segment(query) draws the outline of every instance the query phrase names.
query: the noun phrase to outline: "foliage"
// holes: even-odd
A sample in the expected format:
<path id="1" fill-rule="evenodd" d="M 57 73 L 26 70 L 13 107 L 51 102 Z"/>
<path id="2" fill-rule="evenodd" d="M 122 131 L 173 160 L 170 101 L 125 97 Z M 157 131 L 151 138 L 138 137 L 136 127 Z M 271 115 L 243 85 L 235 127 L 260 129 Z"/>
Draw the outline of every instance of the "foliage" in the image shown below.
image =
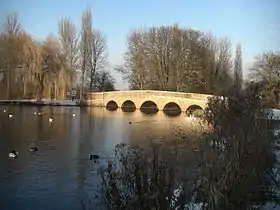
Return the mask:
<path id="1" fill-rule="evenodd" d="M 104 68 L 107 60 L 105 36 L 99 31 L 92 28 L 91 12 L 89 8 L 82 14 L 82 27 L 81 32 L 77 32 L 75 25 L 68 18 L 62 18 L 58 23 L 58 38 L 50 35 L 44 40 L 40 42 L 35 40 L 25 31 L 21 27 L 20 22 L 16 13 L 7 15 L 0 34 L 0 88 L 2 89 L 0 97 L 8 99 L 15 98 L 36 98 L 40 100 L 43 98 L 60 98 L 62 99 L 66 97 L 66 92 L 76 87 L 82 93 L 86 83 L 90 81 L 91 87 L 98 85 L 93 83 L 100 80 L 100 78 L 95 78 L 95 73 Z M 113 89 L 113 79 L 106 73 L 100 72 L 107 77 L 106 89 Z M 77 87 L 80 79 L 81 81 L 81 88 Z M 96 77 L 101 77 L 98 73 Z M 108 81 L 112 82 L 109 85 Z"/>

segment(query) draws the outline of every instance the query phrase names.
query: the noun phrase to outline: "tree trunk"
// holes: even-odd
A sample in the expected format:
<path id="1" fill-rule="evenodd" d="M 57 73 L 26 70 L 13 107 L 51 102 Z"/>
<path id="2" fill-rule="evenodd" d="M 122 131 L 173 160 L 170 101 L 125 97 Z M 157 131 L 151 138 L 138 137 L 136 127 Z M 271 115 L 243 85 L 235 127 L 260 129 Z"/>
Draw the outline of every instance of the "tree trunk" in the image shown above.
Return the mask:
<path id="1" fill-rule="evenodd" d="M 80 90 L 80 100 L 84 99 L 83 98 L 84 88 L 84 71 L 82 74 L 82 78 Z"/>
<path id="2" fill-rule="evenodd" d="M 44 75 L 38 77 L 41 77 L 39 81 L 39 90 L 38 101 L 42 101 L 44 89 Z"/>
<path id="3" fill-rule="evenodd" d="M 6 88 L 7 93 L 6 91 L 6 96 L 7 100 L 10 100 L 11 98 L 11 73 L 9 69 L 7 72 L 6 84 L 7 90 Z"/>

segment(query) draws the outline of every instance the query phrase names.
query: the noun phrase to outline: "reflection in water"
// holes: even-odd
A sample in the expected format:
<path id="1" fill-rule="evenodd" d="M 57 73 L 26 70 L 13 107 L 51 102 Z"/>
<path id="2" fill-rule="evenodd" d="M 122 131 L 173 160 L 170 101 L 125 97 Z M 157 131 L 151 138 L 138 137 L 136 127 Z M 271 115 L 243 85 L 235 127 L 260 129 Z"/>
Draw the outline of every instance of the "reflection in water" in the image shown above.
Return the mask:
<path id="1" fill-rule="evenodd" d="M 106 105 L 106 109 L 111 110 L 117 110 L 118 108 L 118 104 L 114 101 L 109 101 Z"/>
<path id="2" fill-rule="evenodd" d="M 174 138 L 174 129 L 185 128 L 188 124 L 184 114 L 174 118 L 170 118 L 162 112 L 151 115 L 144 114 L 138 110 L 134 112 L 123 112 L 120 108 L 116 111 L 109 111 L 103 108 L 51 107 L 38 107 L 0 106 L 0 187 L 0 209 L 46 209 L 46 205 L 50 209 L 80 209 L 80 202 L 87 195 L 93 195 L 97 188 L 98 181 L 97 168 L 109 157 L 113 155 L 115 145 L 122 142 L 142 146 L 148 146 L 152 140 L 164 142 Z M 15 160 L 8 159 L 8 153 L 14 149 L 19 150 L 19 158 Z M 100 164 L 96 164 L 88 158 L 88 154 L 96 154 L 100 156 Z M 39 148 L 35 154 L 28 151 L 29 146 L 33 143 Z M 11 120 L 8 116 L 9 112 L 15 115 Z M 51 124 L 48 120 L 49 116 L 55 119 Z M 34 114 L 41 111 L 42 115 Z M 5 107 L 7 112 L 2 112 Z"/>
<path id="3" fill-rule="evenodd" d="M 171 103 L 166 104 L 163 110 L 165 114 L 169 115 L 170 116 L 177 116 L 181 114 L 181 109 L 179 105 L 173 102 L 169 102 Z"/>
<path id="4" fill-rule="evenodd" d="M 157 113 L 159 110 L 156 104 L 157 103 L 155 103 L 152 101 L 147 101 L 145 102 L 141 105 L 140 110 L 144 113 L 150 114 L 155 113 Z"/>
<path id="5" fill-rule="evenodd" d="M 122 111 L 127 112 L 132 112 L 136 111 L 136 107 L 133 101 L 129 100 L 128 100 L 124 102 L 121 107 Z"/>

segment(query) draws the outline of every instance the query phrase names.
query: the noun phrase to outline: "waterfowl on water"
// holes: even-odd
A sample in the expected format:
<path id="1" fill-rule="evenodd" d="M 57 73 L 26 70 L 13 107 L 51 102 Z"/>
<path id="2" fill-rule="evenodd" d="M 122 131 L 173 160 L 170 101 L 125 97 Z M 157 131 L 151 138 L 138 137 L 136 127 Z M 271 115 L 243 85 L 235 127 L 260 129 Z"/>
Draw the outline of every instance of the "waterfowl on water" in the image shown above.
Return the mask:
<path id="1" fill-rule="evenodd" d="M 72 116 L 75 117 L 75 113 L 73 113 Z"/>
<path id="2" fill-rule="evenodd" d="M 49 118 L 49 122 L 52 122 L 53 120 L 53 118 Z"/>
<path id="3" fill-rule="evenodd" d="M 8 115 L 10 119 L 11 118 L 14 116 L 11 114 Z"/>
<path id="4" fill-rule="evenodd" d="M 9 157 L 12 158 L 17 158 L 17 157 L 19 153 L 17 151 L 13 150 L 10 154 L 9 152 Z"/>
<path id="5" fill-rule="evenodd" d="M 3 111 L 5 114 L 6 110 L 6 109 L 4 109 Z"/>
<path id="6" fill-rule="evenodd" d="M 94 160 L 99 159 L 99 156 L 98 155 L 94 155 L 90 154 L 89 157 L 90 160 Z"/>
<path id="7" fill-rule="evenodd" d="M 32 145 L 29 150 L 30 152 L 34 152 L 38 151 L 38 148 L 36 146 Z"/>

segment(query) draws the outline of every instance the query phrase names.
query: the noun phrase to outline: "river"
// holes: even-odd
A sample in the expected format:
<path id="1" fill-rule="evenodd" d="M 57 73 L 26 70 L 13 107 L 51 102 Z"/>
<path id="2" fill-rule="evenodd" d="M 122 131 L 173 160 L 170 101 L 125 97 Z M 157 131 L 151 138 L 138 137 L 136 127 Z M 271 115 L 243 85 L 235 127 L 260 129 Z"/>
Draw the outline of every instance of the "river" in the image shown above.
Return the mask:
<path id="1" fill-rule="evenodd" d="M 121 110 L 109 111 L 103 108 L 54 107 L 40 107 L 0 106 L 0 209 L 53 209 L 81 209 L 81 201 L 94 196 L 98 191 L 97 170 L 100 164 L 96 164 L 88 159 L 89 154 L 96 154 L 100 156 L 100 162 L 105 161 L 114 154 L 114 146 L 120 142 L 146 147 L 153 141 L 167 142 L 175 137 L 176 130 L 187 128 L 191 123 L 183 112 L 179 117 L 169 117 L 162 112 L 152 115 L 147 115 L 138 111 L 128 113 Z M 19 157 L 13 160 L 7 156 L 14 148 L 19 152 Z M 38 151 L 33 153 L 29 152 L 29 146 L 33 143 L 38 147 Z M 53 118 L 53 122 L 49 122 L 49 118 Z M 9 114 L 14 115 L 9 118 Z"/>

